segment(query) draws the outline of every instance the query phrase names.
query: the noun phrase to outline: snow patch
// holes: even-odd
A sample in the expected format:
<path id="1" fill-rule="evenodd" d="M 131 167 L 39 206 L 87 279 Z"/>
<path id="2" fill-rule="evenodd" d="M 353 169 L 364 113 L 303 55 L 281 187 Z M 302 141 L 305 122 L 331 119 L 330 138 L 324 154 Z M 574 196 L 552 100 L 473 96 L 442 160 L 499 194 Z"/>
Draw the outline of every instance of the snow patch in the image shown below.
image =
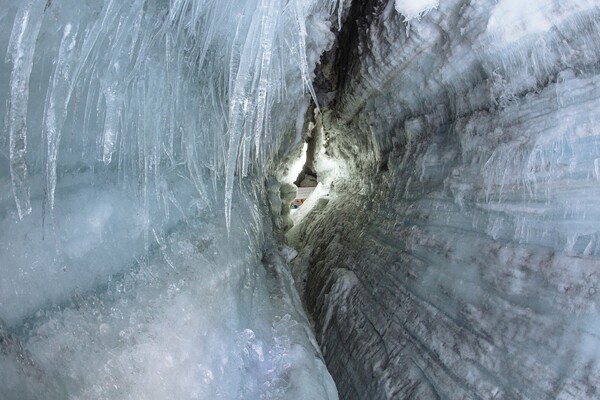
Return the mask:
<path id="1" fill-rule="evenodd" d="M 581 0 L 562 1 L 546 0 L 530 1 L 526 2 L 518 0 L 502 0 L 498 2 L 488 23 L 488 32 L 497 38 L 509 43 L 515 43 L 529 35 L 540 34 L 550 31 L 550 29 L 576 13 L 597 7 L 597 1 Z"/>
<path id="2" fill-rule="evenodd" d="M 433 9 L 437 8 L 439 5 L 439 0 L 395 0 L 395 8 L 397 12 L 405 16 L 406 20 L 409 21 L 416 18 L 418 19 L 424 14 Z"/>

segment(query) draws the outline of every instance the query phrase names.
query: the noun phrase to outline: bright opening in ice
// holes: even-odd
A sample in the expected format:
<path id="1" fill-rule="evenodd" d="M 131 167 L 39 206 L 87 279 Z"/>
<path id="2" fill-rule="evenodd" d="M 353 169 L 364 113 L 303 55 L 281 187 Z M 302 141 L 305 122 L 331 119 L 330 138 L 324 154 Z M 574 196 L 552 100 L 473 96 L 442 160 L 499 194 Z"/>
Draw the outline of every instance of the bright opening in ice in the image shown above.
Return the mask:
<path id="1" fill-rule="evenodd" d="M 288 172 L 284 174 L 281 181 L 289 184 L 293 184 L 302 170 L 303 166 L 305 165 L 306 159 L 306 152 L 309 145 L 304 141 L 300 155 L 288 168 Z"/>
<path id="2" fill-rule="evenodd" d="M 318 176 L 318 183 L 307 192 L 308 194 L 304 199 L 301 206 L 296 209 L 292 210 L 291 218 L 294 223 L 298 223 L 317 209 L 319 205 L 323 205 L 324 201 L 328 201 L 335 196 L 334 186 L 336 181 L 341 181 L 346 179 L 350 179 L 347 166 L 340 160 L 334 158 L 327 155 L 322 142 L 320 142 L 316 153 L 314 166 Z"/>

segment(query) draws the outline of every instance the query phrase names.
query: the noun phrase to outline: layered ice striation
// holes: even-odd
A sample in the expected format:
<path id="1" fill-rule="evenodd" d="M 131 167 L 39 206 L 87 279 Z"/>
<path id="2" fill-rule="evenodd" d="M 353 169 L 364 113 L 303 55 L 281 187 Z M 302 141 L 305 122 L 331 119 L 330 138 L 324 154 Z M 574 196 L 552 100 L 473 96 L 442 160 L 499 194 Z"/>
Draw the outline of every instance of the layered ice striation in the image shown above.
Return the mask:
<path id="1" fill-rule="evenodd" d="M 591 399 L 600 397 L 599 278 L 600 268 L 600 121 L 597 110 L 600 106 L 600 10 L 598 1 L 441 1 L 418 20 L 407 7 L 429 2 L 380 1 L 354 2 L 349 15 L 355 16 L 354 26 L 345 25 L 341 33 L 330 76 L 337 90 L 335 106 L 323 116 L 325 150 L 349 171 L 287 236 L 301 249 L 295 268 L 306 276 L 305 300 L 316 324 L 317 336 L 342 398 L 387 399 L 413 398 L 500 399 Z M 301 259 L 308 263 L 303 273 Z"/>
<path id="2" fill-rule="evenodd" d="M 5 3 L 0 11 L 0 48 L 6 49 L 6 63 L 0 69 L 0 115 L 6 128 L 0 138 L 0 393 L 1 399 L 214 399 L 337 398 L 337 392 L 324 364 L 277 244 L 272 239 L 264 177 L 276 158 L 294 144 L 298 111 L 306 109 L 312 90 L 313 71 L 321 53 L 331 45 L 342 2 L 302 0 L 136 0 L 130 1 L 28 0 Z"/>

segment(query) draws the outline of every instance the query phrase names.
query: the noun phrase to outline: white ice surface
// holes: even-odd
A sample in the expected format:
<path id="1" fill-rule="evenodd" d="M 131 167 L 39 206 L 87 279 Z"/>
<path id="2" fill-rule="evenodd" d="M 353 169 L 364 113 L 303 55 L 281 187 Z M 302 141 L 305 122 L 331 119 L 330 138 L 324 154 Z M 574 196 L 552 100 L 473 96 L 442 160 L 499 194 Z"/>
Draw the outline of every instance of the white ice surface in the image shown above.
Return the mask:
<path id="1" fill-rule="evenodd" d="M 563 0 L 559 1 L 549 0 L 524 1 L 514 0 L 500 0 L 494 8 L 487 27 L 487 32 L 498 40 L 514 44 L 528 35 L 539 35 L 547 32 L 552 28 L 576 14 L 583 11 L 591 9 L 600 5 L 596 0 Z"/>
<path id="2" fill-rule="evenodd" d="M 408 21 L 412 20 L 412 19 L 421 17 L 425 13 L 430 10 L 438 7 L 440 0 L 395 0 L 395 8 L 397 12 L 402 14 L 406 19 Z"/>

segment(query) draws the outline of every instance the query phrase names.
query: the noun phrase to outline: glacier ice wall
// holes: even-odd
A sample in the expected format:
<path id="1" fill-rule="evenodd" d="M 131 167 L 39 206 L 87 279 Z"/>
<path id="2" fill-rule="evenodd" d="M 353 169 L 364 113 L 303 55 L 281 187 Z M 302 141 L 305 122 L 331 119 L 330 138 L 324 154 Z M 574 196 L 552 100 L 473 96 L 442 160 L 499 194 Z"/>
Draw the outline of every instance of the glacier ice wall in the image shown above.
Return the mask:
<path id="1" fill-rule="evenodd" d="M 4 4 L 0 11 L 0 45 L 7 50 L 6 64 L 0 68 L 0 114 L 5 128 L 0 140 L 0 389 L 6 399 L 121 398 L 337 398 L 337 391 L 325 368 L 284 262 L 288 250 L 275 243 L 267 204 L 278 205 L 278 183 L 266 177 L 289 148 L 297 142 L 310 96 L 321 108 L 316 120 L 323 146 L 316 164 L 323 182 L 287 238 L 301 250 L 294 267 L 324 355 L 342 398 L 548 398 L 581 399 L 598 397 L 599 356 L 597 289 L 600 152 L 596 112 L 599 105 L 600 11 L 597 1 L 431 0 L 316 1 L 306 0 L 145 0 L 123 1 L 29 0 Z M 312 72 L 322 52 L 331 48 L 315 77 Z"/>
<path id="2" fill-rule="evenodd" d="M 438 7 L 402 16 L 403 6 L 429 2 L 380 1 L 354 2 L 330 60 L 328 79 L 337 93 L 331 109 L 324 111 L 322 137 L 325 153 L 347 171 L 314 206 L 311 212 L 287 234 L 289 239 L 302 250 L 295 266 L 297 278 L 306 279 L 303 293 L 328 365 L 343 398 L 461 398 L 591 399 L 600 396 L 600 325 L 598 279 L 600 264 L 600 122 L 597 111 L 600 107 L 600 9 L 597 1 L 440 1 Z"/>
<path id="3" fill-rule="evenodd" d="M 0 12 L 0 48 L 6 49 L 6 63 L 0 67 L 0 111 L 5 129 L 0 137 L 0 395 L 3 399 L 126 398 L 162 399 L 267 398 L 337 398 L 336 389 L 325 367 L 271 231 L 264 178 L 275 160 L 296 142 L 296 120 L 304 113 L 310 97 L 314 67 L 321 53 L 330 46 L 343 2 L 260 0 L 136 0 L 130 1 L 28 0 L 3 2 Z"/>

